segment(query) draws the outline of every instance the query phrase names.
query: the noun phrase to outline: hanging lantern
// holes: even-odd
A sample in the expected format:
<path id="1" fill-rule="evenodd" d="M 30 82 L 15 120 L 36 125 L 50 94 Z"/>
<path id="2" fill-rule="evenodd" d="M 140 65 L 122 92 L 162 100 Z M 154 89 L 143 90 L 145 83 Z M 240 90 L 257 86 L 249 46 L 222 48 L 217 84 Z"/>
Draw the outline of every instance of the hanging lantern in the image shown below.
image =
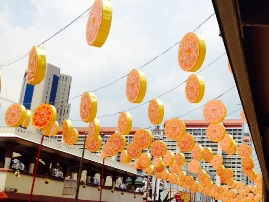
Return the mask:
<path id="1" fill-rule="evenodd" d="M 132 128 L 132 118 L 130 113 L 128 112 L 122 112 L 119 116 L 118 121 L 118 125 L 119 133 L 123 135 L 128 135 L 130 132 Z"/>
<path id="2" fill-rule="evenodd" d="M 201 145 L 197 144 L 196 144 L 192 150 L 192 155 L 193 159 L 197 160 L 199 161 L 203 159 L 204 151 L 203 147 Z"/>
<path id="3" fill-rule="evenodd" d="M 151 163 L 151 157 L 150 153 L 146 152 L 142 154 L 138 159 L 138 164 L 142 169 L 148 167 Z"/>
<path id="4" fill-rule="evenodd" d="M 205 90 L 205 85 L 204 80 L 201 76 L 193 74 L 189 76 L 186 82 L 185 91 L 186 96 L 187 100 L 191 103 L 198 103 L 203 99 Z"/>
<path id="5" fill-rule="evenodd" d="M 49 184 L 49 179 L 47 178 L 45 178 L 44 182 L 45 184 Z"/>
<path id="6" fill-rule="evenodd" d="M 17 103 L 10 105 L 5 114 L 5 121 L 8 126 L 13 127 L 18 127 L 22 124 L 26 117 L 27 113 L 26 108 L 22 105 Z"/>
<path id="7" fill-rule="evenodd" d="M 43 130 L 43 134 L 47 136 L 55 136 L 59 131 L 59 123 L 56 121 L 55 121 L 51 128 L 47 129 L 48 130 Z"/>
<path id="8" fill-rule="evenodd" d="M 135 159 L 139 158 L 142 154 L 142 149 L 141 149 L 136 145 L 138 144 L 132 143 L 127 146 L 127 151 L 128 157 L 129 155 L 131 159 Z"/>
<path id="9" fill-rule="evenodd" d="M 162 123 L 164 116 L 164 107 L 161 100 L 159 99 L 154 99 L 150 101 L 148 108 L 148 115 L 150 122 L 154 125 L 158 125 Z"/>
<path id="10" fill-rule="evenodd" d="M 151 146 L 151 154 L 155 157 L 163 157 L 167 151 L 167 145 L 161 140 L 157 140 L 153 142 Z"/>
<path id="11" fill-rule="evenodd" d="M 45 77 L 46 69 L 46 54 L 44 49 L 40 47 L 33 46 L 31 50 L 29 55 L 28 68 L 28 79 L 27 83 L 33 85 L 39 84 L 44 78 Z"/>
<path id="12" fill-rule="evenodd" d="M 95 119 L 97 112 L 98 103 L 97 102 L 97 98 L 94 93 L 90 92 L 84 92 L 81 98 L 80 107 L 80 114 L 81 120 L 87 123 L 91 122 Z"/>
<path id="13" fill-rule="evenodd" d="M 93 139 L 98 139 L 98 138 L 100 134 L 100 128 L 101 128 L 100 126 L 100 122 L 98 118 L 96 118 L 91 122 L 89 124 L 89 132 L 88 136 Z"/>
<path id="14" fill-rule="evenodd" d="M 227 111 L 226 107 L 222 101 L 218 100 L 210 100 L 205 106 L 203 110 L 204 119 L 210 123 L 219 123 L 223 121 L 226 116 L 227 112 Z"/>
<path id="15" fill-rule="evenodd" d="M 222 165 L 223 161 L 223 159 L 221 155 L 213 155 L 213 158 L 210 162 L 210 163 L 212 166 L 213 167 L 216 169 L 220 167 Z"/>
<path id="16" fill-rule="evenodd" d="M 73 145 L 77 143 L 79 135 L 77 130 L 73 128 L 71 135 L 69 138 L 64 138 L 64 142 L 69 145 Z"/>
<path id="17" fill-rule="evenodd" d="M 175 161 L 174 159 L 175 163 L 176 163 L 180 165 L 181 166 L 183 166 L 186 162 L 185 155 L 183 153 L 179 152 L 180 153 L 176 153 L 175 157 Z"/>
<path id="18" fill-rule="evenodd" d="M 172 163 L 173 164 L 169 166 L 169 169 L 171 173 L 175 174 L 179 174 L 182 168 L 182 166 L 176 162 L 175 161 Z"/>
<path id="19" fill-rule="evenodd" d="M 174 160 L 174 156 L 175 156 L 173 151 L 167 150 L 167 151 L 163 158 L 163 162 L 165 166 L 169 166 L 173 164 Z"/>
<path id="20" fill-rule="evenodd" d="M 22 127 L 27 128 L 30 122 L 32 112 L 30 111 L 32 110 L 27 110 L 25 119 L 24 120 L 22 124 Z"/>
<path id="21" fill-rule="evenodd" d="M 247 123 L 246 117 L 243 109 L 242 109 L 240 114 L 241 116 L 242 121 L 245 123 Z"/>
<path id="22" fill-rule="evenodd" d="M 134 136 L 133 140 L 135 145 L 140 149 L 145 149 L 151 146 L 153 139 L 153 137 L 150 131 L 146 129 L 139 129 L 134 135 Z"/>
<path id="23" fill-rule="evenodd" d="M 53 105 L 47 104 L 40 104 L 35 110 L 32 117 L 32 123 L 34 127 L 40 130 L 45 130 L 50 129 L 56 120 L 57 116 L 57 112 L 55 107 Z"/>
<path id="24" fill-rule="evenodd" d="M 71 120 L 64 120 L 62 127 L 62 134 L 64 139 L 68 139 L 71 138 L 73 129 Z"/>
<path id="25" fill-rule="evenodd" d="M 108 36 L 110 30 L 112 18 L 112 5 L 110 0 L 95 0 L 90 12 L 86 28 L 86 38 L 88 45 L 97 47 L 101 47 L 105 42 Z"/>
<path id="26" fill-rule="evenodd" d="M 232 73 L 232 69 L 229 61 L 228 62 L 228 68 L 231 73 Z"/>
<path id="27" fill-rule="evenodd" d="M 91 152 L 95 152 L 99 151 L 102 145 L 102 139 L 99 135 L 98 139 L 93 139 L 88 136 L 86 139 L 85 146 L 87 150 Z"/>
<path id="28" fill-rule="evenodd" d="M 229 134 L 225 134 L 224 138 L 219 142 L 219 144 L 222 150 L 225 151 L 226 151 L 232 148 L 233 146 L 233 141 L 232 141 L 233 139 L 231 135 Z"/>
<path id="29" fill-rule="evenodd" d="M 144 169 L 142 170 L 147 173 L 148 177 L 149 176 L 153 175 L 154 171 L 154 166 L 152 165 L 150 165 Z"/>
<path id="30" fill-rule="evenodd" d="M 226 133 L 226 130 L 223 124 L 221 123 L 217 123 L 215 124 L 210 124 L 207 129 L 206 134 L 209 140 L 214 142 L 218 142 L 222 140 L 224 137 Z"/>
<path id="31" fill-rule="evenodd" d="M 114 151 L 115 149 L 118 153 L 119 152 L 123 151 L 126 146 L 126 140 L 124 136 L 120 134 L 116 133 L 112 134 L 114 135 L 111 135 L 108 141 L 109 141 L 109 144 L 113 145 Z"/>
<path id="32" fill-rule="evenodd" d="M 193 173 L 197 173 L 200 169 L 201 165 L 200 167 L 200 162 L 196 160 L 193 159 L 193 160 L 188 163 L 188 167 L 189 171 Z"/>
<path id="33" fill-rule="evenodd" d="M 183 152 L 188 152 L 192 150 L 194 148 L 195 144 L 195 140 L 193 136 L 190 134 L 186 133 L 184 134 L 183 134 L 179 140 L 177 142 L 178 148 Z"/>
<path id="34" fill-rule="evenodd" d="M 243 158 L 247 158 L 247 157 L 251 156 L 252 152 L 252 150 L 250 146 L 246 144 L 241 144 L 238 148 L 238 154 L 243 160 Z"/>
<path id="35" fill-rule="evenodd" d="M 207 147 L 205 148 L 204 149 L 204 157 L 203 157 L 205 161 L 206 162 L 210 162 L 211 161 L 213 157 L 213 153 L 211 148 Z"/>
<path id="36" fill-rule="evenodd" d="M 143 71 L 134 69 L 132 69 L 127 78 L 126 87 L 126 95 L 129 102 L 134 103 L 141 103 L 143 100 L 145 96 L 147 88 L 147 82 L 146 77 Z"/>
<path id="37" fill-rule="evenodd" d="M 178 140 L 186 131 L 186 127 L 185 123 L 181 120 L 177 118 L 173 118 L 169 120 L 165 123 L 165 133 L 168 138 L 172 140 Z"/>
<path id="38" fill-rule="evenodd" d="M 123 150 L 121 153 L 120 157 L 120 161 L 122 164 L 126 164 L 131 162 L 132 159 L 129 157 L 126 150 Z"/>
<path id="39" fill-rule="evenodd" d="M 195 72 L 195 71 L 199 70 L 203 63 L 205 58 L 206 51 L 206 47 L 205 42 L 200 35 L 190 32 L 185 35 L 181 41 L 178 52 L 178 61 L 181 68 L 185 71 Z"/>

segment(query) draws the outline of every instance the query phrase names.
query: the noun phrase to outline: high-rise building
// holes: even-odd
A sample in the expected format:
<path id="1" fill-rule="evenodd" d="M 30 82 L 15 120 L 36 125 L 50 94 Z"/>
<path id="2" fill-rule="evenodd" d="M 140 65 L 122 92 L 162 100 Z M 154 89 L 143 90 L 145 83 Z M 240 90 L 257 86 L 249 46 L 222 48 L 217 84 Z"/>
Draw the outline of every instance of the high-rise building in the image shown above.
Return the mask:
<path id="1" fill-rule="evenodd" d="M 24 105 L 28 109 L 34 110 L 41 104 L 45 103 L 49 103 L 52 105 L 54 105 L 57 111 L 57 122 L 61 125 L 64 119 L 69 119 L 70 107 L 71 106 L 68 102 L 71 84 L 72 78 L 71 76 L 60 74 L 60 68 L 54 66 L 48 63 L 47 64 L 46 71 L 46 75 L 42 82 L 37 85 L 31 85 L 27 83 L 27 71 L 24 76 L 23 81 L 20 97 L 20 103 Z M 30 123 L 27 129 L 34 132 L 37 132 Z"/>

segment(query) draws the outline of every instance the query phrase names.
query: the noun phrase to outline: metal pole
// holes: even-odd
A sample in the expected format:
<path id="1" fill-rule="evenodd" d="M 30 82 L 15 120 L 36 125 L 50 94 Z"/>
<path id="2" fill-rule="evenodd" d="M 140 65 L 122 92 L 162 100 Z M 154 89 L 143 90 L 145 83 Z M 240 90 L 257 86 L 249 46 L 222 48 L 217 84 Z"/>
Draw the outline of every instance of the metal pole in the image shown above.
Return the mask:
<path id="1" fill-rule="evenodd" d="M 103 158 L 102 172 L 101 177 L 100 190 L 100 198 L 99 202 L 101 202 L 102 198 L 102 188 L 104 180 L 103 177 L 104 179 L 104 164 L 105 158 Z"/>
<path id="2" fill-rule="evenodd" d="M 154 202 L 156 202 L 155 199 L 156 201 L 157 192 L 156 194 L 157 184 L 157 177 L 155 175 L 155 181 L 154 194 Z"/>
<path id="3" fill-rule="evenodd" d="M 87 136 L 85 132 L 84 143 L 81 157 L 79 170 L 77 180 L 77 185 L 76 190 L 75 201 L 77 202 L 78 200 L 79 191 L 80 187 L 81 174 L 82 172 L 83 161 L 85 150 L 85 146 L 86 138 Z"/>
<path id="4" fill-rule="evenodd" d="M 146 194 L 146 202 L 148 202 L 148 189 L 150 182 L 149 181 L 149 177 L 148 175 L 147 181 Z"/>
<path id="5" fill-rule="evenodd" d="M 30 195 L 29 200 L 29 202 L 32 202 L 32 196 L 34 188 L 35 181 L 38 168 L 39 161 L 42 148 L 42 143 L 43 145 L 44 136 L 42 132 L 41 141 L 39 146 L 38 155 L 36 161 L 34 173 L 32 184 Z"/>

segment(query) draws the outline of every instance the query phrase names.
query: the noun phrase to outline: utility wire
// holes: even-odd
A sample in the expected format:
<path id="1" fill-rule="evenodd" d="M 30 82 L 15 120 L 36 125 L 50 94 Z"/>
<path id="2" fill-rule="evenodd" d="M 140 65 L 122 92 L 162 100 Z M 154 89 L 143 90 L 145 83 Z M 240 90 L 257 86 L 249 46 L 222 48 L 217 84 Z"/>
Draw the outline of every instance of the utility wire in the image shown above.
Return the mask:
<path id="1" fill-rule="evenodd" d="M 71 25 L 76 21 L 81 18 L 85 18 L 89 13 L 83 17 L 82 16 L 89 11 L 90 11 L 91 7 L 90 7 L 76 18 L 69 23 L 54 34 L 48 38 L 46 39 L 38 45 L 36 46 L 40 46 L 42 45 L 57 35 L 63 31 Z M 20 55 L 21 56 L 18 56 L 4 63 L 0 64 L 0 68 L 3 67 L 5 67 L 13 64 L 21 60 L 27 56 L 29 55 L 30 51 L 29 51 L 25 53 Z"/>

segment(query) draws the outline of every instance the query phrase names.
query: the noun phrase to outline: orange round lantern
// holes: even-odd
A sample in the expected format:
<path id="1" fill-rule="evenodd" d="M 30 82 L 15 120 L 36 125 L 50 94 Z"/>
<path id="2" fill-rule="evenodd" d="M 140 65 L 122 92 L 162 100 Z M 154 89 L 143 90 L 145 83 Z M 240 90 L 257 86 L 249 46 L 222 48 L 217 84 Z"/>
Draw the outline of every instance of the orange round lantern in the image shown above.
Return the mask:
<path id="1" fill-rule="evenodd" d="M 225 171 L 226 179 L 230 179 L 234 177 L 234 171 L 230 168 L 226 168 L 226 173 Z"/>
<path id="2" fill-rule="evenodd" d="M 203 39 L 198 35 L 194 33 L 190 32 L 185 35 L 182 40 L 179 47 L 178 54 L 178 61 L 181 68 L 185 71 L 189 71 L 194 72 L 198 70 L 202 65 L 203 64 L 206 52 L 206 47 L 204 39 Z"/>
<path id="3" fill-rule="evenodd" d="M 246 144 L 241 144 L 238 149 L 238 154 L 241 158 L 245 158 L 250 156 L 252 154 L 252 150 L 250 146 Z"/>
<path id="4" fill-rule="evenodd" d="M 22 127 L 27 128 L 30 122 L 32 112 L 30 111 L 32 110 L 26 110 L 26 116 L 22 124 Z"/>
<path id="5" fill-rule="evenodd" d="M 158 125 L 162 123 L 164 116 L 164 107 L 161 100 L 159 99 L 154 99 L 150 101 L 148 108 L 148 115 L 150 122 L 154 125 Z"/>
<path id="6" fill-rule="evenodd" d="M 149 166 L 151 162 L 151 155 L 147 152 L 145 153 L 143 153 L 138 159 L 138 164 L 141 168 L 145 168 Z"/>
<path id="7" fill-rule="evenodd" d="M 197 144 L 196 144 L 193 149 L 192 151 L 192 155 L 193 159 L 197 160 L 199 161 L 203 159 L 204 151 L 203 147 L 201 145 Z"/>
<path id="8" fill-rule="evenodd" d="M 53 125 L 56 120 L 57 114 L 56 108 L 52 105 L 48 104 L 40 104 L 35 110 L 32 117 L 32 123 L 35 128 L 42 130 L 50 129 L 52 125 Z"/>
<path id="9" fill-rule="evenodd" d="M 231 66 L 229 60 L 228 63 L 228 68 L 231 73 L 232 73 L 232 71 Z"/>
<path id="10" fill-rule="evenodd" d="M 127 78 L 126 87 L 126 95 L 129 102 L 134 103 L 141 103 L 143 100 L 145 96 L 147 87 L 147 82 L 146 77 L 143 71 L 133 69 L 129 74 Z"/>
<path id="11" fill-rule="evenodd" d="M 179 174 L 177 173 L 181 172 L 182 166 L 178 164 L 175 162 L 173 162 L 173 164 L 169 166 L 169 168 L 170 172 L 174 174 Z"/>
<path id="12" fill-rule="evenodd" d="M 193 173 L 197 173 L 201 166 L 200 167 L 200 162 L 196 160 L 193 160 L 188 163 L 188 167 L 189 171 Z"/>
<path id="13" fill-rule="evenodd" d="M 215 169 L 219 168 L 222 164 L 223 163 L 223 159 L 221 155 L 213 155 L 213 158 L 210 162 L 210 163 Z"/>
<path id="14" fill-rule="evenodd" d="M 195 144 L 195 140 L 193 136 L 190 134 L 187 133 L 183 134 L 177 142 L 178 148 L 183 152 L 188 152 L 192 150 L 194 148 Z"/>
<path id="15" fill-rule="evenodd" d="M 181 171 L 178 173 L 178 177 L 181 182 L 185 182 L 186 180 L 186 178 L 187 176 L 185 171 Z"/>
<path id="16" fill-rule="evenodd" d="M 168 138 L 172 140 L 178 140 L 186 131 L 186 127 L 185 123 L 182 120 L 175 118 L 168 120 L 165 125 L 165 133 Z"/>
<path id="17" fill-rule="evenodd" d="M 98 118 L 96 118 L 91 122 L 89 124 L 89 132 L 88 136 L 89 136 L 94 139 L 98 139 L 98 138 L 100 134 L 100 127 L 101 129 L 100 124 L 100 122 Z"/>
<path id="18" fill-rule="evenodd" d="M 110 29 L 112 18 L 112 6 L 111 1 L 107 0 L 95 0 L 90 12 L 86 28 L 86 38 L 88 45 L 98 47 L 102 47 L 105 42 L 108 36 Z"/>
<path id="19" fill-rule="evenodd" d="M 120 152 L 124 150 L 126 146 L 126 140 L 124 136 L 120 134 L 114 133 L 116 134 L 111 135 L 110 139 L 109 137 L 109 142 L 112 146 L 114 149 L 115 150 L 118 152 Z"/>
<path id="20" fill-rule="evenodd" d="M 81 98 L 80 107 L 80 114 L 81 120 L 87 123 L 91 122 L 95 119 L 97 112 L 97 98 L 94 93 L 88 92 L 84 92 Z"/>
<path id="21" fill-rule="evenodd" d="M 56 136 L 54 135 L 58 134 L 59 130 L 59 124 L 56 120 L 50 129 L 48 129 L 48 134 L 46 135 L 51 136 Z"/>
<path id="22" fill-rule="evenodd" d="M 143 149 L 145 149 L 151 146 L 153 139 L 153 137 L 150 131 L 146 129 L 140 129 L 137 131 L 136 132 L 134 136 L 134 144 L 136 144 L 138 148 Z"/>
<path id="23" fill-rule="evenodd" d="M 226 177 L 226 170 L 224 166 L 222 165 L 216 169 L 216 171 L 219 177 Z"/>
<path id="24" fill-rule="evenodd" d="M 178 152 L 175 156 L 175 161 L 174 159 L 175 163 L 176 163 L 182 166 L 184 165 L 186 161 L 185 156 L 184 154 L 179 152 L 179 154 Z"/>
<path id="25" fill-rule="evenodd" d="M 71 120 L 64 120 L 62 127 L 62 134 L 64 139 L 67 139 L 71 138 L 72 133 L 73 129 Z"/>
<path id="26" fill-rule="evenodd" d="M 242 121 L 245 123 L 247 123 L 246 117 L 244 111 L 245 110 L 241 110 L 241 113 L 240 113 Z"/>
<path id="27" fill-rule="evenodd" d="M 225 151 L 226 151 L 232 148 L 233 146 L 233 141 L 232 141 L 233 139 L 231 135 L 227 134 L 226 133 L 224 137 L 219 143 L 219 144 L 222 150 Z"/>
<path id="28" fill-rule="evenodd" d="M 98 139 L 93 139 L 88 136 L 86 139 L 85 146 L 87 150 L 91 152 L 95 152 L 99 151 L 102 145 L 102 139 L 99 135 Z"/>
<path id="29" fill-rule="evenodd" d="M 202 77 L 198 75 L 193 74 L 189 76 L 186 82 L 185 92 L 187 100 L 191 103 L 199 103 L 203 98 L 205 90 L 205 85 L 204 81 Z"/>
<path id="30" fill-rule="evenodd" d="M 153 165 L 155 169 L 156 168 L 159 167 L 163 165 L 162 158 L 160 157 L 154 157 L 153 161 Z"/>
<path id="31" fill-rule="evenodd" d="M 157 140 L 153 142 L 151 146 L 151 154 L 155 157 L 160 157 L 164 156 L 167 151 L 167 145 L 161 140 Z"/>
<path id="32" fill-rule="evenodd" d="M 218 142 L 222 140 L 224 137 L 226 133 L 226 130 L 222 123 L 219 123 L 215 124 L 210 124 L 207 129 L 206 134 L 209 140 L 214 142 Z"/>
<path id="33" fill-rule="evenodd" d="M 126 135 L 130 133 L 132 126 L 132 118 L 130 113 L 128 112 L 122 112 L 119 116 L 118 121 L 118 125 L 119 133 L 123 135 Z"/>
<path id="34" fill-rule="evenodd" d="M 138 148 L 136 144 L 132 143 L 127 146 L 127 151 L 128 157 L 129 155 L 131 159 L 135 159 L 139 158 L 142 154 L 142 150 L 139 148 Z"/>
<path id="35" fill-rule="evenodd" d="M 112 143 L 108 141 L 103 147 L 103 148 L 102 152 L 104 157 L 102 158 L 111 157 L 117 155 L 118 151 L 116 149 L 115 145 L 111 144 Z M 96 147 L 91 150 L 97 149 L 98 152 L 99 149 L 96 144 Z M 88 136 L 89 140 L 93 141 L 95 139 L 90 139 Z M 94 141 L 94 143 L 97 143 L 97 141 Z M 100 135 L 99 138 L 101 138 Z M 90 144 L 90 141 L 89 142 Z M 128 152 L 127 153 L 128 155 Z"/>
<path id="36" fill-rule="evenodd" d="M 39 84 L 44 78 L 45 77 L 46 69 L 46 54 L 44 49 L 40 47 L 33 46 L 31 50 L 29 55 L 28 66 L 28 74 L 27 83 L 33 85 Z"/>
<path id="37" fill-rule="evenodd" d="M 233 140 L 232 139 L 233 144 L 231 148 L 227 150 L 226 151 L 227 154 L 232 155 L 233 155 L 237 152 L 238 148 L 236 142 Z"/>
<path id="38" fill-rule="evenodd" d="M 69 145 L 73 145 L 77 143 L 79 135 L 77 130 L 75 129 L 73 129 L 72 133 L 70 138 L 65 138 L 63 139 L 65 143 Z"/>
<path id="39" fill-rule="evenodd" d="M 122 164 L 126 164 L 132 161 L 131 160 L 131 159 L 128 155 L 126 150 L 123 150 L 121 153 L 120 157 L 120 161 Z"/>
<path id="40" fill-rule="evenodd" d="M 163 162 L 165 166 L 169 166 L 173 164 L 174 160 L 174 156 L 175 156 L 173 152 L 169 150 L 167 150 L 167 151 L 163 158 Z"/>
<path id="41" fill-rule="evenodd" d="M 153 165 L 151 165 L 146 168 L 142 170 L 147 173 L 148 177 L 149 176 L 153 175 L 154 171 L 154 169 Z"/>
<path id="42" fill-rule="evenodd" d="M 168 180 L 170 183 L 171 184 L 176 184 L 178 180 L 178 178 L 176 174 L 171 174 L 168 179 Z"/>
<path id="43" fill-rule="evenodd" d="M 204 147 L 204 154 L 203 159 L 204 157 L 205 162 L 210 162 L 211 161 L 213 157 L 213 153 L 211 148 L 206 147 L 205 149 Z"/>
<path id="44" fill-rule="evenodd" d="M 197 174 L 200 181 L 203 181 L 206 177 L 207 175 L 205 170 L 204 169 L 200 169 Z"/>
<path id="45" fill-rule="evenodd" d="M 26 117 L 27 113 L 26 108 L 24 106 L 17 103 L 13 104 L 7 109 L 7 110 L 5 114 L 5 121 L 8 126 L 13 127 L 18 127 L 22 124 Z"/>
<path id="46" fill-rule="evenodd" d="M 210 100 L 205 106 L 203 110 L 204 119 L 210 123 L 219 123 L 223 121 L 226 116 L 227 112 L 226 107 L 222 101 L 218 100 Z"/>

